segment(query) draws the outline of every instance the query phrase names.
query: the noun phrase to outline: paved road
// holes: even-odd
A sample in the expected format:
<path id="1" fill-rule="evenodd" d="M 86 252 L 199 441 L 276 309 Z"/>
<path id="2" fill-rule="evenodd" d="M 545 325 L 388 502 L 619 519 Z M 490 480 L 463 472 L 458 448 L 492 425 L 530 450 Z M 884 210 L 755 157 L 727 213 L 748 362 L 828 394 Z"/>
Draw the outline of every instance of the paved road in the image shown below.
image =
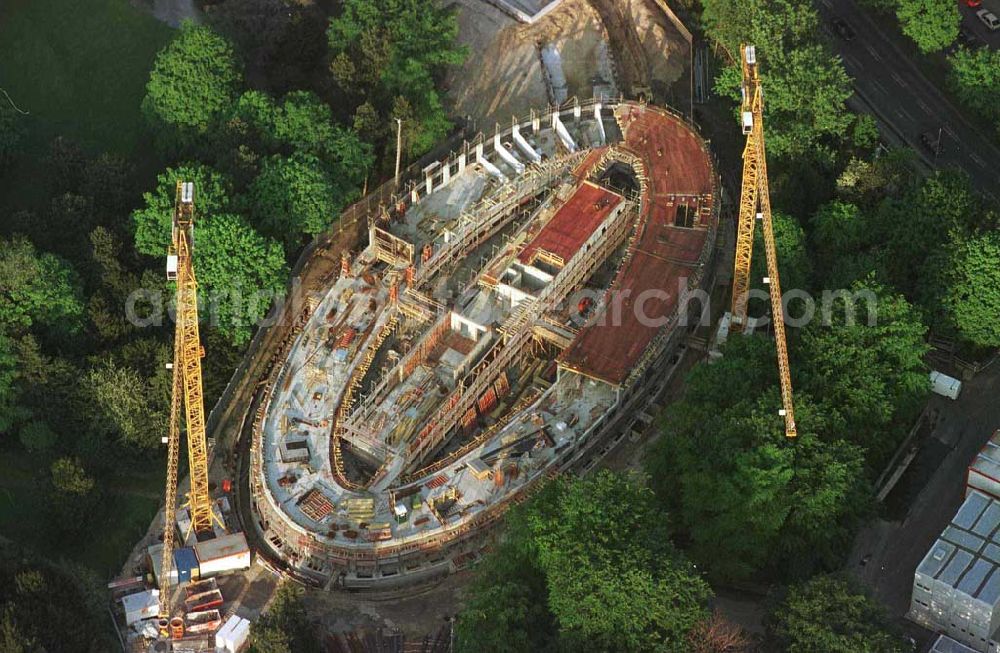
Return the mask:
<path id="1" fill-rule="evenodd" d="M 995 199 L 1000 197 L 1000 150 L 984 137 L 995 128 L 990 125 L 978 125 L 966 119 L 956 108 L 917 68 L 893 41 L 893 36 L 887 34 L 852 0 L 820 0 L 818 4 L 822 16 L 827 20 L 837 15 L 848 22 L 858 35 L 850 42 L 834 38 L 834 44 L 842 55 L 847 71 L 854 79 L 857 96 L 871 108 L 881 123 L 893 129 L 899 139 L 913 147 L 929 165 L 940 167 L 955 166 L 962 168 L 969 174 L 977 188 Z M 922 132 L 940 133 L 942 140 L 941 154 L 936 157 L 919 139 Z"/>
<path id="2" fill-rule="evenodd" d="M 959 8 L 962 15 L 962 26 L 969 32 L 973 34 L 979 39 L 993 49 L 1000 49 L 1000 30 L 994 31 L 989 30 L 976 15 L 977 9 L 968 7 L 963 0 Z M 1000 0 L 983 0 L 982 7 L 990 10 L 996 15 L 1000 16 Z"/>
<path id="3" fill-rule="evenodd" d="M 1000 363 L 996 363 L 964 384 L 962 393 L 956 402 L 937 396 L 932 397 L 930 407 L 939 411 L 936 425 L 929 439 L 922 446 L 920 467 L 929 471 L 925 479 L 917 478 L 915 483 L 920 489 L 902 521 L 877 520 L 858 534 L 848 561 L 848 569 L 868 585 L 887 607 L 893 617 L 901 618 L 908 611 L 914 571 L 940 532 L 951 519 L 964 497 L 964 485 L 967 466 L 995 429 L 1000 427 L 1000 402 L 995 401 L 1000 389 Z M 860 560 L 870 553 L 871 559 L 862 567 Z"/>

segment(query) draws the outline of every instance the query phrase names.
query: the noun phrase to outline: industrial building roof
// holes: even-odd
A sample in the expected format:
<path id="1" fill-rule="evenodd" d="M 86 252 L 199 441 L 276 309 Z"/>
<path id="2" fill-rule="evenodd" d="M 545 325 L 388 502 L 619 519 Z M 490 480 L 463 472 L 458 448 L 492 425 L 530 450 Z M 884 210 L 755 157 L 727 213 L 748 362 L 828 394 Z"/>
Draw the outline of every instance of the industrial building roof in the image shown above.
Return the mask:
<path id="1" fill-rule="evenodd" d="M 973 491 L 966 499 L 949 525 L 931 548 L 917 569 L 918 575 L 935 579 L 976 600 L 993 606 L 1000 598 L 1000 566 L 997 561 L 1000 541 L 1000 503 L 979 492 Z"/>

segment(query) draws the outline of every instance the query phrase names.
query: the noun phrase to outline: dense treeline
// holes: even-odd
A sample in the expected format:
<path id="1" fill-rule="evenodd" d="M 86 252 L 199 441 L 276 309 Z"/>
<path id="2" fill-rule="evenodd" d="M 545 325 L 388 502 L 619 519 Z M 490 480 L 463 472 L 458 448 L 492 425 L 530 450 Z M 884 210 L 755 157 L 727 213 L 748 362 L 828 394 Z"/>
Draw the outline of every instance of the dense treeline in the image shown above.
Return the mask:
<path id="1" fill-rule="evenodd" d="M 100 576 L 112 575 L 139 533 L 128 530 L 148 526 L 161 491 L 162 461 L 159 450 L 169 411 L 172 289 L 162 274 L 177 180 L 196 182 L 196 267 L 202 298 L 205 397 L 209 409 L 228 381 L 259 319 L 286 285 L 291 265 L 308 239 L 329 228 L 344 207 L 393 170 L 396 118 L 404 121 L 404 162 L 411 161 L 452 129 L 438 91 L 447 66 L 463 59 L 454 14 L 427 0 L 351 1 L 326 8 L 276 0 L 227 0 L 209 7 L 201 24 L 185 23 L 156 55 L 149 70 L 142 101 L 131 109 L 145 124 L 134 151 L 110 153 L 60 136 L 46 146 L 41 140 L 41 119 L 0 100 L 0 176 L 28 163 L 41 172 L 30 193 L 13 190 L 3 198 L 13 204 L 0 228 L 0 486 L 7 491 L 0 507 L 0 524 L 19 526 L 5 535 L 55 556 L 77 556 L 83 547 L 59 547 L 59 542 L 86 541 L 89 556 L 96 538 L 115 548 L 86 559 Z M 0 591 L 0 650 L 87 650 L 48 644 L 70 624 L 58 621 L 45 631 L 45 613 L 24 608 L 30 601 Z M 53 593 L 54 604 L 77 602 L 66 584 L 66 597 Z M 344 55 L 364 63 L 353 71 L 342 64 Z M 6 567 L 0 569 L 0 585 L 10 588 Z M 81 109 L 75 120 L 101 119 Z"/>
<path id="2" fill-rule="evenodd" d="M 740 75 L 737 60 L 739 43 L 756 43 L 766 92 L 766 126 L 775 233 L 784 291 L 800 291 L 786 306 L 799 438 L 793 445 L 785 440 L 774 347 L 766 336 L 730 338 L 719 361 L 696 367 L 686 379 L 683 396 L 664 412 L 661 436 L 646 458 L 647 483 L 657 499 L 646 509 L 643 488 L 625 484 L 635 496 L 596 489 L 626 482 L 620 479 L 565 481 L 511 513 L 501 544 L 483 563 L 458 629 L 464 651 L 499 641 L 510 651 L 575 650 L 578 619 L 588 619 L 587 645 L 604 650 L 603 632 L 615 632 L 617 650 L 745 651 L 746 637 L 707 616 L 708 590 L 687 595 L 691 603 L 631 587 L 622 611 L 638 607 L 647 620 L 636 621 L 651 639 L 628 641 L 629 629 L 613 624 L 620 603 L 604 599 L 636 578 L 629 559 L 605 547 L 619 529 L 633 533 L 658 528 L 657 544 L 697 564 L 676 587 L 703 588 L 701 577 L 722 584 L 779 584 L 769 608 L 763 646 L 774 651 L 905 651 L 905 646 L 876 603 L 848 581 L 824 574 L 841 566 L 857 527 L 876 513 L 871 487 L 921 410 L 929 393 L 925 358 L 929 330 L 957 337 L 971 357 L 1000 345 L 996 328 L 1000 307 L 995 211 L 973 191 L 964 175 L 946 170 L 922 179 L 913 173 L 911 151 L 881 151 L 873 121 L 850 113 L 844 103 L 853 91 L 840 59 L 831 52 L 812 5 L 786 0 L 701 0 L 701 22 L 726 64 L 717 79 L 719 93 L 738 100 Z M 755 289 L 766 291 L 763 244 L 758 232 L 752 268 Z M 553 497 L 576 497 L 576 511 L 553 512 Z M 559 582 L 569 570 L 587 569 L 589 582 Z M 767 300 L 752 300 L 750 310 L 757 318 L 771 315 Z M 545 537 L 550 528 L 562 534 L 557 545 Z M 590 604 L 604 606 L 600 617 L 586 612 Z M 654 568 L 638 575 L 655 584 Z M 695 640 L 713 633 L 711 643 Z M 642 527 L 630 521 L 641 513 Z"/>

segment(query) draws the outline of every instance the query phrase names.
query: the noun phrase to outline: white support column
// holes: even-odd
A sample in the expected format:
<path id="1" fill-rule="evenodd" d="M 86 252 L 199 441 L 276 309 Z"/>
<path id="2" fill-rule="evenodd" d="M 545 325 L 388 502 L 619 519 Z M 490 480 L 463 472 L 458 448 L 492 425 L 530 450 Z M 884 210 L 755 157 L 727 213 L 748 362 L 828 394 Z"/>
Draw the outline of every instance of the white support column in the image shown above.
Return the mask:
<path id="1" fill-rule="evenodd" d="M 458 156 L 458 174 L 463 173 L 466 166 L 466 153 L 464 152 Z"/>
<path id="2" fill-rule="evenodd" d="M 527 141 L 521 134 L 519 125 L 514 125 L 512 129 L 512 136 L 515 143 L 526 156 L 533 162 L 538 163 L 541 161 L 541 156 Z"/>
<path id="3" fill-rule="evenodd" d="M 415 185 L 410 192 L 410 198 L 411 204 L 417 204 L 419 201 L 419 194 L 418 190 Z"/>
<path id="4" fill-rule="evenodd" d="M 501 159 L 502 159 L 515 170 L 518 175 L 523 174 L 525 167 L 504 145 L 501 141 L 500 135 L 498 132 L 494 137 L 494 149 Z"/>
<path id="5" fill-rule="evenodd" d="M 602 107 L 601 103 L 596 103 L 594 106 L 594 119 L 596 123 L 600 137 L 600 144 L 602 145 L 606 144 L 607 137 L 601 114 Z"/>
<path id="6" fill-rule="evenodd" d="M 433 192 L 433 172 L 434 171 L 430 170 L 426 172 L 425 178 L 425 182 L 426 194 L 429 195 Z"/>
<path id="7" fill-rule="evenodd" d="M 446 186 L 450 182 L 451 178 L 451 160 L 447 160 L 444 165 L 442 172 L 442 186 Z"/>
<path id="8" fill-rule="evenodd" d="M 572 153 L 577 151 L 577 146 L 562 122 L 560 116 L 558 109 L 551 114 L 552 125 L 556 133 L 569 152 Z"/>

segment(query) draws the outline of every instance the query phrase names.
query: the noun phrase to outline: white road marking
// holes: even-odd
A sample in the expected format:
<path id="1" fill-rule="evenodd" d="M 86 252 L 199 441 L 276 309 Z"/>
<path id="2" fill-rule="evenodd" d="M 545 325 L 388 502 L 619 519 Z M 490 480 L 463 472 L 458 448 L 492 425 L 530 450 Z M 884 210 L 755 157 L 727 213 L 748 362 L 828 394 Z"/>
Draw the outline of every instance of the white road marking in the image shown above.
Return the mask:
<path id="1" fill-rule="evenodd" d="M 886 89 L 883 84 L 878 81 L 873 79 L 871 80 L 872 86 L 876 88 L 880 93 L 884 94 L 888 94 Z"/>
<path id="2" fill-rule="evenodd" d="M 891 70 L 890 75 L 895 82 L 901 87 L 906 88 L 907 84 L 903 80 L 898 74 Z"/>
<path id="3" fill-rule="evenodd" d="M 870 45 L 866 45 L 866 49 L 871 56 L 877 61 L 881 62 L 882 58 L 874 48 Z"/>
<path id="4" fill-rule="evenodd" d="M 927 114 L 933 114 L 929 106 L 921 100 L 917 98 L 917 103 L 920 108 Z"/>
<path id="5" fill-rule="evenodd" d="M 904 118 L 912 121 L 913 119 L 912 115 L 903 108 L 901 107 L 896 109 L 896 113 L 900 118 Z"/>
<path id="6" fill-rule="evenodd" d="M 950 126 L 943 126 L 943 131 L 949 135 L 952 139 L 958 140 L 958 136 L 955 133 Z"/>
<path id="7" fill-rule="evenodd" d="M 862 68 L 858 61 L 854 57 L 846 54 L 843 58 L 849 64 L 851 68 L 859 69 Z"/>
<path id="8" fill-rule="evenodd" d="M 986 162 L 978 155 L 974 153 L 970 153 L 970 158 L 977 164 L 981 167 L 986 168 L 987 166 Z"/>

